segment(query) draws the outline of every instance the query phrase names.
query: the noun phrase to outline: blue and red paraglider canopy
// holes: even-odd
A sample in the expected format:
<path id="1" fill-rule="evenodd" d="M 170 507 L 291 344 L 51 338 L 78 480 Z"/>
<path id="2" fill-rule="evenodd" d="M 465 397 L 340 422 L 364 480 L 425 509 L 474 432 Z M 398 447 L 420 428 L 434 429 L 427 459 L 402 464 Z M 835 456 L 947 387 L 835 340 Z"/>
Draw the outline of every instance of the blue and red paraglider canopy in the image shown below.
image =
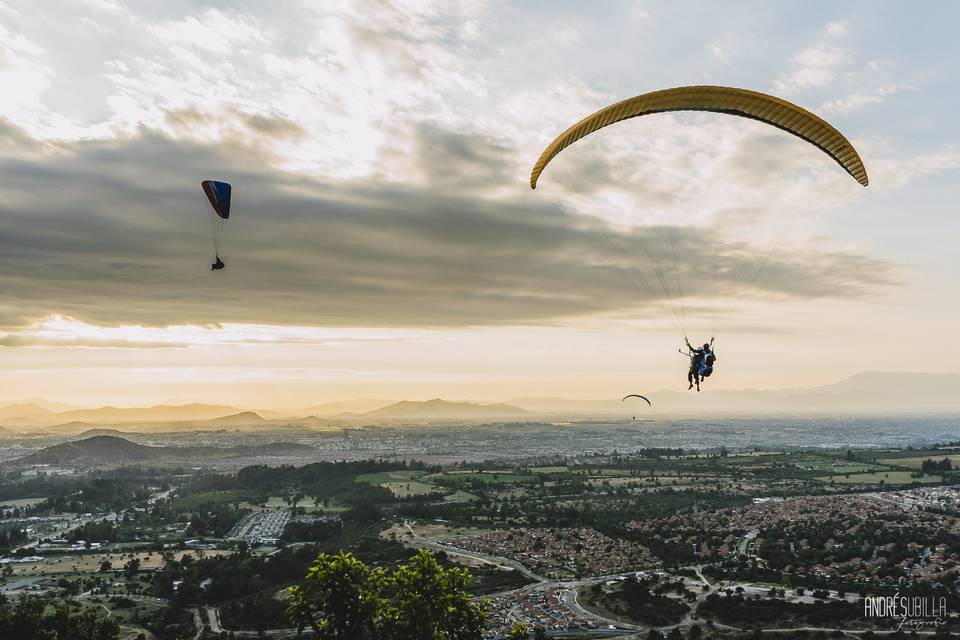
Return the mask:
<path id="1" fill-rule="evenodd" d="M 212 180 L 204 180 L 201 184 L 213 210 L 221 219 L 228 219 L 230 216 L 231 200 L 231 186 L 229 183 Z"/>

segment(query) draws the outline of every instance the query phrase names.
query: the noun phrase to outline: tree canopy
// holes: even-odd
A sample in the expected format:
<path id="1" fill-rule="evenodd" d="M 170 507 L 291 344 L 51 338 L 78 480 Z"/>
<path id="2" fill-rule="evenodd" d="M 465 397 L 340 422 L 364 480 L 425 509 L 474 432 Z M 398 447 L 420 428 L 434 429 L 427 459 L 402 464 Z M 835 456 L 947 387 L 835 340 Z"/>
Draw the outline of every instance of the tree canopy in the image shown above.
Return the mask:
<path id="1" fill-rule="evenodd" d="M 419 640 L 480 640 L 485 615 L 485 605 L 473 603 L 467 588 L 472 580 L 471 572 L 461 568 L 444 568 L 431 553 L 421 550 L 408 561 L 392 570 L 372 569 L 350 553 L 322 554 L 315 560 L 301 584 L 291 588 L 288 615 L 302 629 L 311 628 L 316 639 L 335 640 L 376 638 L 386 640 L 414 639 Z"/>
<path id="2" fill-rule="evenodd" d="M 71 613 L 63 604 L 57 604 L 51 611 L 47 611 L 48 601 L 38 598 L 24 597 L 19 599 L 14 607 L 6 612 L 0 613 L 0 637 L 21 640 L 117 640 L 119 629 L 117 623 L 110 619 L 99 618 L 91 612 Z"/>

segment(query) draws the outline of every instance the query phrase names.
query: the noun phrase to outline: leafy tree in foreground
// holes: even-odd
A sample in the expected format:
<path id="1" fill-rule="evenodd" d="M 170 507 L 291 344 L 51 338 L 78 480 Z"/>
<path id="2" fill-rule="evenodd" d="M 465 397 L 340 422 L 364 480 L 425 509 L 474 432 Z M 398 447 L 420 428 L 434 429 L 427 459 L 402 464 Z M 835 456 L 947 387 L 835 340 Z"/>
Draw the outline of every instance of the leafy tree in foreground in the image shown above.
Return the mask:
<path id="1" fill-rule="evenodd" d="M 374 580 L 369 569 L 365 564 L 350 553 L 341 553 L 336 555 L 322 554 L 314 561 L 301 585 L 290 588 L 290 604 L 288 614 L 300 629 L 311 627 L 316 638 L 323 640 L 337 640 L 364 639 L 374 637 L 374 624 L 382 604 L 377 594 L 380 574 L 374 574 L 378 579 Z"/>
<path id="2" fill-rule="evenodd" d="M 467 588 L 472 580 L 470 572 L 463 568 L 444 569 L 433 555 L 425 550 L 420 550 L 408 563 L 399 565 L 386 579 L 383 584 L 386 595 L 384 637 L 400 639 L 445 640 L 479 640 L 483 628 L 485 608 L 473 604 Z"/>
<path id="3" fill-rule="evenodd" d="M 399 565 L 392 571 L 380 570 L 372 571 L 361 561 L 348 552 L 335 555 L 322 554 L 314 562 L 302 584 L 291 588 L 288 615 L 301 629 L 310 628 L 318 640 L 336 640 L 377 638 L 381 640 L 480 640 L 486 607 L 472 603 L 467 587 L 473 578 L 467 569 L 454 568 L 446 569 L 428 551 L 420 550 L 408 563 Z"/>

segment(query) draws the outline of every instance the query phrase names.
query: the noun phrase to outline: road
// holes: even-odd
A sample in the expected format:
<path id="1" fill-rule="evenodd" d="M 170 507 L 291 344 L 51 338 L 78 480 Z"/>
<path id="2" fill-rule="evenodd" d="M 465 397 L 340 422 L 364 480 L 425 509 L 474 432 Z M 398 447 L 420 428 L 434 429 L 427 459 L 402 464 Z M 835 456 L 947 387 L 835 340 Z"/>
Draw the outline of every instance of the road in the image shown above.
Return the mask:
<path id="1" fill-rule="evenodd" d="M 499 568 L 516 570 L 533 580 L 541 583 L 550 581 L 546 578 L 533 572 L 520 562 L 507 558 L 461 549 L 454 546 L 429 540 L 418 535 L 407 521 L 403 523 L 411 537 L 411 542 L 414 546 L 430 548 L 434 550 L 443 551 L 449 555 L 455 555 L 481 561 Z"/>
<path id="2" fill-rule="evenodd" d="M 606 627 L 610 631 L 634 631 L 642 628 L 634 624 L 606 618 L 585 609 L 580 605 L 577 596 L 577 587 L 585 585 L 595 581 L 585 582 L 581 583 L 576 583 L 576 586 L 564 587 L 560 590 L 560 597 L 566 606 L 578 616 L 589 620 L 593 620 L 602 627 Z M 616 629 L 609 629 L 612 625 Z"/>
<path id="3" fill-rule="evenodd" d="M 260 637 L 260 633 L 255 630 L 232 630 L 222 627 L 218 609 L 210 606 L 206 606 L 205 610 L 207 622 L 212 633 L 216 635 L 223 633 L 231 634 L 236 637 Z M 283 628 L 281 629 L 269 629 L 264 631 L 263 635 L 267 637 L 279 638 L 288 637 L 292 637 L 297 635 L 297 629 L 293 628 Z"/>
<path id="4" fill-rule="evenodd" d="M 191 609 L 194 616 L 194 622 L 196 629 L 196 633 L 193 640 L 199 640 L 203 634 L 204 629 L 204 625 L 198 608 Z"/>
<path id="5" fill-rule="evenodd" d="M 703 586 L 707 586 L 706 590 L 701 589 L 697 596 L 696 600 L 690 604 L 690 609 L 684 617 L 679 623 L 659 628 L 664 635 L 675 628 L 684 628 L 697 623 L 704 624 L 704 621 L 695 617 L 698 608 L 706 599 L 710 595 L 719 590 L 719 585 L 711 585 L 709 581 L 702 575 L 702 565 L 696 565 L 687 568 L 693 570 Z"/>

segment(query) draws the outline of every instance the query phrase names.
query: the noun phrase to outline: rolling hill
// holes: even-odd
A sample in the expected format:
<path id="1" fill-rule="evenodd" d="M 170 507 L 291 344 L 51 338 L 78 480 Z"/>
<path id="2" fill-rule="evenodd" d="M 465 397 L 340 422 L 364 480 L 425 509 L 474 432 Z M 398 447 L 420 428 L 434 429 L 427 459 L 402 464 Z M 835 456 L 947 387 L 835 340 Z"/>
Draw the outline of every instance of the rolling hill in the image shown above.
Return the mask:
<path id="1" fill-rule="evenodd" d="M 96 436 L 122 436 L 124 432 L 113 428 L 104 428 L 98 427 L 89 429 L 79 434 L 79 438 L 84 439 Z"/>
<path id="2" fill-rule="evenodd" d="M 66 466 L 77 468 L 87 468 L 101 466 L 120 466 L 158 459 L 167 447 L 151 447 L 137 444 L 115 436 L 102 435 L 76 441 L 63 443 L 44 448 L 15 461 L 18 465 L 43 465 Z"/>
<path id="3" fill-rule="evenodd" d="M 256 413 L 251 411 L 247 411 L 203 421 L 202 425 L 197 426 L 226 427 L 244 425 L 253 425 L 265 423 L 267 421 Z"/>
<path id="4" fill-rule="evenodd" d="M 198 446 L 194 447 L 142 445 L 114 435 L 96 435 L 84 439 L 52 445 L 18 459 L 4 463 L 5 467 L 22 467 L 36 465 L 46 465 L 78 469 L 111 468 L 137 464 L 172 464 L 201 461 L 205 463 L 218 460 L 280 456 L 285 457 L 309 457 L 317 450 L 309 445 L 284 442 L 271 442 L 255 445 L 243 445 L 228 447 Z"/>

